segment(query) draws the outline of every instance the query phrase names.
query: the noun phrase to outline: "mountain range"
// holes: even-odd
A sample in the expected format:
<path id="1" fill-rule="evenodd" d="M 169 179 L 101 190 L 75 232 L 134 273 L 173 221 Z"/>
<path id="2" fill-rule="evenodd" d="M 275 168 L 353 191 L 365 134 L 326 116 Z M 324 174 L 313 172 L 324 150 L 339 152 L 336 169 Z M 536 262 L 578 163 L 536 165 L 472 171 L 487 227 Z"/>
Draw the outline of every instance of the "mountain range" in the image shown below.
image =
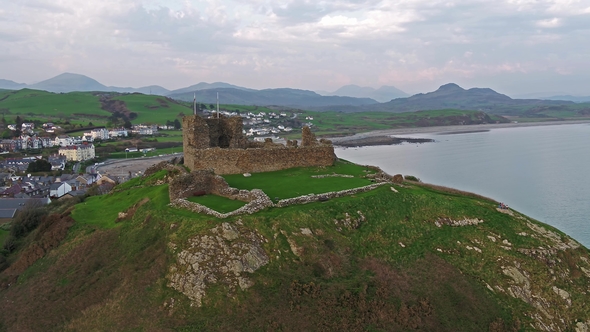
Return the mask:
<path id="1" fill-rule="evenodd" d="M 64 73 L 50 79 L 30 85 L 0 79 L 0 89 L 17 89 L 28 88 L 59 93 L 74 91 L 108 91 L 124 93 L 140 93 L 166 96 L 175 99 L 192 102 L 195 97 L 198 102 L 210 104 L 216 102 L 219 94 L 219 101 L 224 104 L 295 107 L 316 110 L 327 110 L 347 112 L 370 111 L 405 112 L 439 109 L 455 109 L 478 110 L 494 114 L 517 115 L 526 112 L 533 112 L 551 107 L 558 110 L 589 109 L 582 104 L 574 104 L 590 101 L 590 97 L 576 97 L 570 96 L 554 97 L 550 99 L 514 99 L 488 88 L 478 88 L 464 89 L 453 83 L 445 84 L 435 91 L 426 93 L 421 93 L 408 97 L 406 93 L 392 86 L 383 86 L 378 89 L 353 85 L 347 85 L 333 92 L 316 92 L 308 90 L 285 88 L 256 90 L 222 82 L 208 83 L 203 82 L 187 87 L 170 91 L 158 85 L 147 86 L 139 88 L 106 86 L 87 76 L 69 73 Z"/>
<path id="2" fill-rule="evenodd" d="M 407 97 L 410 95 L 399 89 L 393 86 L 381 86 L 380 88 L 376 89 L 369 87 L 363 87 L 356 85 L 346 85 L 333 92 L 315 91 L 319 94 L 326 96 L 344 96 L 360 98 L 370 98 L 375 100 L 381 103 L 390 101 L 396 98 Z"/>
<path id="3" fill-rule="evenodd" d="M 427 93 L 421 93 L 405 98 L 397 98 L 385 103 L 381 103 L 356 107 L 344 106 L 338 107 L 338 111 L 347 112 L 370 111 L 382 111 L 399 113 L 426 110 L 449 109 L 472 110 L 484 111 L 491 114 L 518 115 L 528 112 L 544 111 L 548 108 L 554 108 L 555 111 L 577 108 L 584 108 L 584 104 L 577 104 L 571 101 L 563 100 L 519 99 L 514 99 L 488 88 L 478 88 L 464 89 L 456 84 L 450 83 L 441 86 L 435 91 Z M 320 111 L 333 109 L 328 107 L 320 107 L 313 109 Z"/>
<path id="4" fill-rule="evenodd" d="M 353 106 L 375 104 L 379 102 L 369 98 L 359 98 L 347 96 L 322 96 L 312 91 L 287 88 L 256 90 L 221 82 L 209 83 L 202 82 L 188 87 L 170 91 L 160 86 L 155 85 L 138 88 L 106 86 L 91 78 L 83 75 L 70 73 L 64 73 L 52 78 L 30 85 L 7 80 L 0 80 L 0 89 L 18 89 L 27 88 L 58 93 L 62 93 L 74 91 L 104 91 L 126 93 L 138 93 L 160 95 L 186 101 L 193 101 L 196 92 L 198 101 L 204 103 L 215 103 L 217 99 L 217 94 L 221 94 L 222 98 L 221 102 L 225 104 L 258 105 L 273 105 L 295 107 L 320 107 L 334 105 L 348 105 Z"/>

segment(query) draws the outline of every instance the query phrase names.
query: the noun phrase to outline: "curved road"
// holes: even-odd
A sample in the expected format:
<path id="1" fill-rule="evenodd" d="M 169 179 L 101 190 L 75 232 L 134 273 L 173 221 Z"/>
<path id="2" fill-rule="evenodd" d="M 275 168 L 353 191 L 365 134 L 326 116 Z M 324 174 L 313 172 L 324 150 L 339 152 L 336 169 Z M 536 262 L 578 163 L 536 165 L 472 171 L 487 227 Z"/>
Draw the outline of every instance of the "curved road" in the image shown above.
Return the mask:
<path id="1" fill-rule="evenodd" d="M 98 171 L 103 175 L 107 175 L 110 177 L 115 177 L 121 182 L 128 180 L 130 173 L 132 177 L 141 175 L 149 167 L 162 161 L 167 161 L 172 159 L 175 157 L 182 157 L 184 153 L 174 153 L 165 155 L 150 157 L 145 157 L 122 159 L 109 159 L 99 165 L 93 166 L 89 166 L 87 170 L 93 168 Z"/>

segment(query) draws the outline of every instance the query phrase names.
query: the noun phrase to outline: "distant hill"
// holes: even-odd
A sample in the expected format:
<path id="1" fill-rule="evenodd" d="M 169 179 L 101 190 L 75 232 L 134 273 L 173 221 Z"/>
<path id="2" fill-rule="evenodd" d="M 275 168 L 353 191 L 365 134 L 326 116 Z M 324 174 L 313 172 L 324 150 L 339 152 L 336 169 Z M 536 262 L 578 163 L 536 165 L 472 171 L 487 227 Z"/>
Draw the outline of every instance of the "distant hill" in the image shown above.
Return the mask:
<path id="1" fill-rule="evenodd" d="M 0 89 L 16 90 L 26 88 L 57 93 L 65 93 L 77 91 L 82 92 L 94 91 L 99 92 L 139 93 L 164 96 L 192 102 L 196 91 L 198 101 L 205 103 L 216 103 L 217 93 L 220 93 L 220 101 L 225 104 L 256 105 L 263 106 L 272 105 L 292 107 L 320 107 L 338 105 L 349 105 L 354 106 L 376 104 L 378 101 L 368 98 L 358 98 L 346 96 L 322 96 L 312 91 L 286 88 L 257 90 L 238 86 L 222 82 L 207 83 L 203 82 L 184 88 L 171 91 L 157 85 L 148 86 L 139 88 L 106 86 L 95 80 L 84 75 L 69 73 L 65 73 L 32 85 L 21 84 L 6 80 L 0 80 Z"/>
<path id="2" fill-rule="evenodd" d="M 68 73 L 64 73 L 54 77 L 28 86 L 28 88 L 60 93 L 60 92 L 83 91 L 108 91 L 108 88 L 104 85 L 93 79 L 83 75 Z"/>
<path id="3" fill-rule="evenodd" d="M 493 114 L 517 115 L 538 107 L 549 107 L 562 106 L 567 107 L 574 104 L 572 101 L 555 101 L 535 99 L 513 99 L 488 88 L 478 88 L 464 89 L 454 83 L 450 83 L 441 86 L 440 88 L 433 92 L 417 94 L 407 98 L 401 98 L 395 99 L 389 102 L 363 107 L 364 110 L 377 111 L 404 112 L 426 110 L 447 109 L 478 110 Z"/>
<path id="4" fill-rule="evenodd" d="M 323 107 L 333 105 L 350 105 L 355 106 L 377 104 L 375 100 L 367 98 L 339 97 L 340 96 L 322 96 L 312 91 L 286 88 L 257 90 L 229 88 L 212 88 L 214 89 L 196 90 L 196 98 L 198 102 L 207 103 L 215 103 L 217 99 L 217 93 L 219 93 L 220 102 L 224 104 L 256 105 L 263 106 L 272 105 L 294 107 Z M 193 101 L 195 90 L 188 92 L 175 94 L 173 93 L 167 97 L 185 101 Z"/>
<path id="5" fill-rule="evenodd" d="M 212 83 L 200 82 L 200 83 L 184 88 L 179 89 L 175 90 L 169 92 L 168 95 L 174 95 L 186 93 L 194 93 L 195 91 L 211 89 L 230 88 L 241 90 L 250 91 L 257 91 L 255 90 L 246 88 L 226 83 L 222 82 L 216 82 Z"/>
<path id="6" fill-rule="evenodd" d="M 580 96 L 562 95 L 557 95 L 559 96 L 554 96 L 543 98 L 541 99 L 552 100 L 563 100 L 575 102 L 577 103 L 590 102 L 590 96 Z"/>
<path id="7" fill-rule="evenodd" d="M 28 85 L 22 83 L 18 83 L 10 80 L 0 79 L 0 89 L 15 90 L 24 88 Z"/>
<path id="8" fill-rule="evenodd" d="M 397 98 L 406 97 L 409 95 L 393 86 L 383 86 L 378 89 L 376 89 L 369 87 L 362 87 L 355 85 L 346 85 L 331 93 L 323 93 L 324 95 L 337 96 L 345 96 L 359 98 L 370 98 L 375 100 L 379 102 L 387 102 L 391 100 Z"/>

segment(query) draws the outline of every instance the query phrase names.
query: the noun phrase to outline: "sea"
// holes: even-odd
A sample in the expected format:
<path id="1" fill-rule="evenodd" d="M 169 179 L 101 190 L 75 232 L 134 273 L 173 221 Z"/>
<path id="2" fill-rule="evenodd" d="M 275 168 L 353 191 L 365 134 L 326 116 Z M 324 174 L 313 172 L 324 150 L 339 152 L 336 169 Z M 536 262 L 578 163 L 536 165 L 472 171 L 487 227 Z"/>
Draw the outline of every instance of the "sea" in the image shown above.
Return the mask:
<path id="1" fill-rule="evenodd" d="M 446 186 L 487 196 L 537 220 L 557 228 L 590 249 L 590 124 L 572 124 L 492 129 L 488 131 L 450 134 L 441 133 L 431 134 L 395 135 L 399 137 L 430 138 L 436 141 L 431 143 L 360 147 L 356 148 L 336 148 L 336 154 L 340 158 L 361 164 L 378 166 L 391 175 L 397 174 L 417 176 L 423 182 Z"/>

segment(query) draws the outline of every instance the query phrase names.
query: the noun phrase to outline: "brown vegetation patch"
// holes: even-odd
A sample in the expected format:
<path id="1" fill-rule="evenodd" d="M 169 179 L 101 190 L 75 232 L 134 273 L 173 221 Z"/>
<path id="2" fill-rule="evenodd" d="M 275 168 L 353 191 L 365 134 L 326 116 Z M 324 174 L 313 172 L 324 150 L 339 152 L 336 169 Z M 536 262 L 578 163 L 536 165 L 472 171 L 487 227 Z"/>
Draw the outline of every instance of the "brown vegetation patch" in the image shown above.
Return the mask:
<path id="1" fill-rule="evenodd" d="M 350 263 L 348 254 L 336 251 L 323 256 L 316 256 L 317 262 L 308 262 L 297 270 L 284 271 L 267 282 L 279 288 L 256 286 L 250 290 L 248 298 L 238 304 L 223 305 L 224 316 L 197 325 L 205 329 L 211 328 L 228 331 L 239 325 L 246 330 L 319 331 L 364 331 L 368 329 L 394 331 L 413 329 L 431 331 L 484 330 L 501 327 L 511 330 L 511 323 L 505 324 L 498 306 L 483 289 L 451 265 L 434 255 L 421 259 L 411 266 L 398 269 L 376 258 L 368 258 L 358 263 Z M 220 307 L 223 303 L 210 303 L 211 306 Z"/>
<path id="2" fill-rule="evenodd" d="M 24 249 L 18 258 L 9 268 L 2 272 L 2 277 L 14 276 L 18 276 L 39 259 L 43 257 L 51 250 L 59 245 L 62 240 L 66 237 L 68 229 L 74 224 L 74 220 L 69 215 L 61 216 L 57 214 L 53 214 L 44 219 L 35 233 L 33 240 L 28 247 Z M 0 289 L 5 288 L 7 285 L 0 285 Z"/>
<path id="3" fill-rule="evenodd" d="M 2 299 L 10 299 L 0 301 L 0 312 L 11 312 L 0 319 L 0 326 L 10 331 L 40 331 L 69 329 L 82 331 L 89 330 L 130 330 L 139 326 L 149 327 L 155 330 L 165 330 L 159 325 L 163 323 L 155 317 L 165 317 L 161 312 L 161 301 L 150 297 L 150 288 L 158 285 L 158 281 L 163 277 L 167 263 L 164 238 L 156 234 L 162 230 L 152 224 L 134 232 L 122 234 L 120 229 L 113 229 L 106 231 L 96 230 L 90 234 L 69 242 L 74 246 L 61 249 L 59 256 L 51 256 L 54 262 L 43 261 L 41 268 L 46 269 L 31 275 L 3 292 Z"/>

